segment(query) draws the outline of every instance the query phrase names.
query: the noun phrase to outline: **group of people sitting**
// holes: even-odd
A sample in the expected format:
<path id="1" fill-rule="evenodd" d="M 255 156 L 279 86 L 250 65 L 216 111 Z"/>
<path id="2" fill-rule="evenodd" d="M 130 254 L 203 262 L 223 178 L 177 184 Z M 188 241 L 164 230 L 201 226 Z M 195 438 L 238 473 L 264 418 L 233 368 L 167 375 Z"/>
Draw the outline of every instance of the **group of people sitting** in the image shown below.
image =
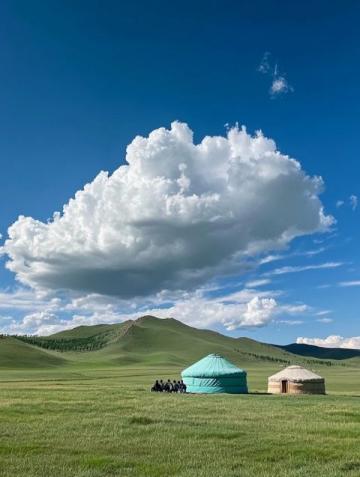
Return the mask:
<path id="1" fill-rule="evenodd" d="M 186 385 L 182 380 L 178 381 L 174 380 L 173 381 L 172 383 L 170 379 L 164 382 L 161 378 L 161 380 L 156 380 L 154 384 L 151 389 L 151 392 L 157 392 L 178 393 L 186 393 Z"/>

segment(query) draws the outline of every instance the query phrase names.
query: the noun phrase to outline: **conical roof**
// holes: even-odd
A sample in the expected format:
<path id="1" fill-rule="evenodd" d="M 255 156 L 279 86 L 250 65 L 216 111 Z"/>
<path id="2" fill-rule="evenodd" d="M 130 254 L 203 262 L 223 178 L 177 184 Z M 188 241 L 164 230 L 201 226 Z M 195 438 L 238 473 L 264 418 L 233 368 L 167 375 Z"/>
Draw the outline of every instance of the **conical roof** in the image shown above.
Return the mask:
<path id="1" fill-rule="evenodd" d="M 220 355 L 216 354 L 210 354 L 199 361 L 195 363 L 183 371 L 182 372 L 182 377 L 204 378 L 225 377 L 233 377 L 241 375 L 246 375 L 246 371 L 242 370 Z"/>
<path id="2" fill-rule="evenodd" d="M 284 380 L 295 382 L 316 381 L 325 381 L 322 377 L 303 367 L 298 365 L 294 365 L 288 367 L 273 375 L 268 378 L 268 381 L 273 381 L 278 382 Z"/>

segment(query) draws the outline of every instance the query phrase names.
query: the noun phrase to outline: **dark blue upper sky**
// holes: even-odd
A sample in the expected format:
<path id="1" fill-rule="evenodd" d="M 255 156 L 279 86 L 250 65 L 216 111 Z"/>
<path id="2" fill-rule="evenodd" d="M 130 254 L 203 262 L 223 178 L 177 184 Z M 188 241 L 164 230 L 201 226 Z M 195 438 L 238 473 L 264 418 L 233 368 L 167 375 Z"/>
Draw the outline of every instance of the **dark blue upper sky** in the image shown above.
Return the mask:
<path id="1" fill-rule="evenodd" d="M 45 221 L 102 169 L 112 171 L 124 160 L 125 148 L 137 134 L 146 135 L 155 128 L 168 125 L 175 119 L 187 122 L 195 133 L 195 140 L 200 140 L 204 135 L 224 134 L 224 124 L 244 123 L 251 132 L 258 128 L 275 140 L 280 150 L 298 159 L 309 174 L 323 176 L 326 188 L 323 199 L 326 210 L 337 218 L 339 242 L 326 259 L 345 261 L 353 266 L 358 254 L 358 217 L 348 206 L 336 209 L 335 203 L 359 192 L 360 163 L 358 153 L 360 98 L 360 3 L 355 1 L 315 1 L 311 2 L 265 1 L 183 1 L 179 2 L 151 1 L 37 1 L 2 0 L 0 7 L 0 161 L 0 231 L 5 238 L 7 228 L 21 213 Z M 273 98 L 269 96 L 270 78 L 258 73 L 258 66 L 265 52 L 270 52 L 272 61 L 286 77 L 294 91 Z M 348 309 L 347 327 L 333 327 L 331 333 L 355 335 L 358 318 Z M 339 289 L 335 299 L 339 310 L 341 300 L 356 306 L 356 288 L 349 296 Z M 12 275 L 1 267 L 0 288 L 13 284 Z M 297 300 L 316 299 L 304 288 Z M 303 275 L 300 282 L 293 286 L 301 289 L 307 279 Z M 328 307 L 326 297 L 322 297 L 323 306 Z M 269 335 L 258 336 L 270 339 Z"/>

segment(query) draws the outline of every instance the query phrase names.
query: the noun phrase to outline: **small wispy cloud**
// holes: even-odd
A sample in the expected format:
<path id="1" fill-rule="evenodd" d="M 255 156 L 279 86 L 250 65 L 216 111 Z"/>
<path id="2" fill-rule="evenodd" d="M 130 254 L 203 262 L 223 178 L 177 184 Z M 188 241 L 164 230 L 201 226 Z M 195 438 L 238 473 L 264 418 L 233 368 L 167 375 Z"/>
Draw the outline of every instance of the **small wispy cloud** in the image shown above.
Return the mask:
<path id="1" fill-rule="evenodd" d="M 337 268 L 345 264 L 342 262 L 327 262 L 325 263 L 317 264 L 302 266 L 286 266 L 279 268 L 273 270 L 264 274 L 264 276 L 281 275 L 291 273 L 295 273 L 313 270 Z"/>
<path id="2" fill-rule="evenodd" d="M 277 323 L 283 324 L 291 326 L 294 326 L 303 324 L 305 322 L 302 320 L 278 320 Z"/>
<path id="3" fill-rule="evenodd" d="M 294 91 L 294 89 L 289 83 L 284 73 L 280 73 L 279 68 L 277 63 L 273 64 L 271 60 L 271 52 L 265 52 L 261 61 L 257 69 L 258 72 L 265 75 L 270 76 L 272 80 L 269 90 L 270 97 L 274 99 L 279 96 Z"/>
<path id="4" fill-rule="evenodd" d="M 332 323 L 334 320 L 331 318 L 324 317 L 323 318 L 319 318 L 315 321 L 325 324 Z"/>
<path id="5" fill-rule="evenodd" d="M 343 281 L 338 283 L 338 286 L 343 287 L 356 287 L 360 286 L 360 280 L 355 280 L 351 281 Z"/>
<path id="6" fill-rule="evenodd" d="M 261 61 L 257 69 L 257 71 L 263 74 L 267 74 L 269 73 L 271 68 L 270 63 L 271 52 L 265 52 Z"/>
<path id="7" fill-rule="evenodd" d="M 328 317 L 332 312 L 332 310 L 321 310 L 316 313 L 315 312 L 316 320 L 317 322 L 325 324 L 332 323 L 334 320 L 332 318 Z"/>
<path id="8" fill-rule="evenodd" d="M 283 255 L 268 255 L 259 260 L 259 265 L 262 265 L 270 263 L 274 261 L 282 260 L 283 258 L 287 258 Z"/>
<path id="9" fill-rule="evenodd" d="M 269 279 L 257 279 L 259 280 L 255 280 L 247 282 L 245 286 L 247 287 L 245 288 L 256 288 L 262 286 L 267 285 L 271 283 L 271 280 Z"/>
<path id="10" fill-rule="evenodd" d="M 344 199 L 337 200 L 336 204 L 335 204 L 338 209 L 342 207 L 347 205 L 354 211 L 357 209 L 358 205 L 358 196 L 354 194 L 351 194 L 348 198 L 347 200 L 342 200 Z"/>
<path id="11" fill-rule="evenodd" d="M 355 195 L 351 195 L 349 198 L 350 205 L 353 211 L 355 211 L 357 209 L 358 203 L 358 197 Z"/>
<path id="12" fill-rule="evenodd" d="M 282 311 L 288 314 L 301 314 L 309 312 L 311 309 L 311 307 L 303 303 L 299 303 L 295 304 L 287 304 L 282 306 Z"/>
<path id="13" fill-rule="evenodd" d="M 268 255 L 262 258 L 258 262 L 258 266 L 269 264 L 276 261 L 293 259 L 291 258 L 296 257 L 306 257 L 311 258 L 322 253 L 327 250 L 328 247 L 322 246 L 317 248 L 303 251 L 295 251 L 291 253 L 280 255 Z M 263 276 L 270 275 L 273 273 L 268 271 L 265 275 L 264 273 Z"/>
<path id="14" fill-rule="evenodd" d="M 322 311 L 318 311 L 318 312 L 314 314 L 317 316 L 323 316 L 328 315 L 332 313 L 332 310 L 320 310 Z"/>
<path id="15" fill-rule="evenodd" d="M 334 233 L 329 233 L 325 235 L 321 236 L 321 238 L 317 238 L 313 239 L 313 243 L 318 245 L 327 242 L 331 241 L 337 237 L 338 237 L 339 234 L 337 232 L 331 231 Z"/>
<path id="16" fill-rule="evenodd" d="M 293 91 L 293 87 L 288 83 L 287 79 L 283 76 L 274 76 L 273 79 L 270 89 L 270 96 L 273 98 L 281 94 L 284 94 Z"/>
<path id="17" fill-rule="evenodd" d="M 299 255 L 308 256 L 306 257 L 311 257 L 319 254 L 325 251 L 326 251 L 326 247 L 319 247 L 318 249 L 310 250 L 303 252 Z"/>

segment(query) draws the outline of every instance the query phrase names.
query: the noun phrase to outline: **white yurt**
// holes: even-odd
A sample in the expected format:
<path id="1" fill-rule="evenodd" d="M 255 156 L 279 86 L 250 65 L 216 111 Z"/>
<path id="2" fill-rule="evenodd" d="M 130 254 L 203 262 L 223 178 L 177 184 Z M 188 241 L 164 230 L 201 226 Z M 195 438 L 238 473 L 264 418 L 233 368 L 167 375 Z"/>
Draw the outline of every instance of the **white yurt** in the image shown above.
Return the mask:
<path id="1" fill-rule="evenodd" d="M 325 394 L 325 379 L 302 366 L 294 365 L 286 368 L 268 378 L 268 392 L 274 394 Z"/>

